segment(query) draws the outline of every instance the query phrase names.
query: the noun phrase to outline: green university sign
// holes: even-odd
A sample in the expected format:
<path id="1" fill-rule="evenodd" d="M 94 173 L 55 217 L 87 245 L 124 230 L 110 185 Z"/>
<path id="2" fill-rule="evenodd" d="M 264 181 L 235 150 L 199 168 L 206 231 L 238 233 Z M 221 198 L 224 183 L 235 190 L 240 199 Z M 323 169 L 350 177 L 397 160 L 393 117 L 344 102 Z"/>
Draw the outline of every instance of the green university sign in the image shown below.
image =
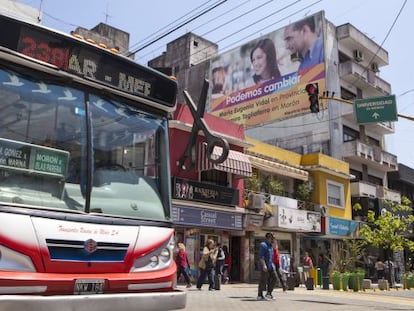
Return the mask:
<path id="1" fill-rule="evenodd" d="M 354 103 L 354 109 L 356 117 L 356 122 L 360 124 L 367 123 L 397 121 L 397 114 L 395 94 L 390 96 L 380 97 L 361 99 L 356 99 Z"/>

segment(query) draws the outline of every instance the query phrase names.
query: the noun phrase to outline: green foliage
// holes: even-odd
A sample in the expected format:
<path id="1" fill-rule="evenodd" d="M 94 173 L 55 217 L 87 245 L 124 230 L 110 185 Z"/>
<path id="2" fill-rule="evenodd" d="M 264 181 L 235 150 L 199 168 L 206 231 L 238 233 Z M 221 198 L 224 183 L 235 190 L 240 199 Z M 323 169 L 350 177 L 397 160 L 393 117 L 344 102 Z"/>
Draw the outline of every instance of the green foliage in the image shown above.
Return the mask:
<path id="1" fill-rule="evenodd" d="M 388 202 L 388 210 L 377 217 L 373 211 L 368 211 L 367 224 L 364 225 L 360 231 L 360 236 L 364 237 L 367 243 L 377 248 L 383 249 L 387 251 L 397 250 L 402 251 L 408 248 L 412 251 L 414 251 L 414 242 L 407 238 L 407 235 L 413 233 L 414 216 L 412 213 L 411 203 L 409 199 L 403 196 L 401 204 L 399 204 Z"/>
<path id="2" fill-rule="evenodd" d="M 362 207 L 360 203 L 355 203 L 353 206 L 353 210 L 357 212 L 357 211 L 361 211 L 362 209 Z"/>
<path id="3" fill-rule="evenodd" d="M 244 185 L 245 189 L 247 189 L 253 191 L 259 191 L 260 184 L 259 179 L 254 173 L 251 177 L 245 179 L 244 181 Z"/>
<path id="4" fill-rule="evenodd" d="M 306 202 L 310 200 L 311 191 L 309 182 L 303 182 L 298 185 L 295 194 L 297 199 L 301 200 Z"/>
<path id="5" fill-rule="evenodd" d="M 353 240 L 345 239 L 339 245 L 339 249 L 333 254 L 331 259 L 328 258 L 331 267 L 331 271 L 335 271 L 339 273 L 361 271 L 361 269 L 356 267 L 363 264 L 362 258 L 365 252 L 365 248 L 367 244 L 365 240 L 357 239 Z"/>
<path id="6" fill-rule="evenodd" d="M 280 180 L 276 179 L 271 176 L 267 176 L 263 181 L 261 187 L 262 185 L 262 190 L 266 193 L 272 194 L 274 195 L 278 195 L 282 194 L 284 190 L 284 186 L 282 182 Z"/>

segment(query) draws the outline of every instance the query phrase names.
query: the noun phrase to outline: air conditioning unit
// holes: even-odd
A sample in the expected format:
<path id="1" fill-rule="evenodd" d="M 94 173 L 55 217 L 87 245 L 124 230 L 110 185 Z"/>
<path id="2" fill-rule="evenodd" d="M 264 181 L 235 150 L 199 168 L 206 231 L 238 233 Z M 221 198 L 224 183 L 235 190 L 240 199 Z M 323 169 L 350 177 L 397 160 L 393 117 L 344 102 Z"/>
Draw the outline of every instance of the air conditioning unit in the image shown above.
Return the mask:
<path id="1" fill-rule="evenodd" d="M 249 197 L 249 203 L 248 207 L 249 209 L 258 210 L 262 209 L 264 207 L 265 199 L 264 195 L 260 194 L 250 194 Z"/>
<path id="2" fill-rule="evenodd" d="M 358 62 L 364 61 L 363 60 L 363 55 L 362 51 L 358 50 L 354 50 L 353 53 L 354 59 Z"/>
<path id="3" fill-rule="evenodd" d="M 371 62 L 371 70 L 374 72 L 379 72 L 379 68 L 377 63 L 373 62 L 372 64 Z"/>

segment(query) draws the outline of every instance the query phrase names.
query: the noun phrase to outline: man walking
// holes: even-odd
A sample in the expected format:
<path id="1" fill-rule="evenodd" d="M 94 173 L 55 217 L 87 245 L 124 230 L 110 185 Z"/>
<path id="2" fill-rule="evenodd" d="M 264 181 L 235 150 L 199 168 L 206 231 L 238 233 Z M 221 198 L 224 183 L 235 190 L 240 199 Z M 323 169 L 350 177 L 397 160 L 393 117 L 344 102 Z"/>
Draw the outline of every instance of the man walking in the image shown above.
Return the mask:
<path id="1" fill-rule="evenodd" d="M 272 295 L 273 290 L 276 282 L 276 276 L 273 263 L 273 248 L 272 244 L 274 240 L 273 234 L 269 232 L 265 234 L 266 241 L 261 242 L 259 250 L 259 259 L 260 279 L 258 286 L 258 293 L 257 300 L 265 300 L 274 299 Z M 266 296 L 263 296 L 263 292 L 267 289 Z"/>

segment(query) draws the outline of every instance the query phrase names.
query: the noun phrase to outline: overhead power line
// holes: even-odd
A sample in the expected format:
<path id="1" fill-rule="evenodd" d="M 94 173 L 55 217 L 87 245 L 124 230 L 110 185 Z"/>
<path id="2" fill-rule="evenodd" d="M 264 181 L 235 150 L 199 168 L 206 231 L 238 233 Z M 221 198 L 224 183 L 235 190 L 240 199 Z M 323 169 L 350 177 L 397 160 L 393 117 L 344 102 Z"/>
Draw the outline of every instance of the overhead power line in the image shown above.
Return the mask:
<path id="1" fill-rule="evenodd" d="M 197 15 L 183 23 L 174 28 L 162 35 L 158 37 L 141 47 L 134 50 L 127 55 L 127 57 L 131 56 L 142 50 L 172 33 L 189 23 L 194 20 L 214 9 L 219 6 L 226 2 L 228 0 L 224 0 L 220 2 L 209 8 Z"/>
<path id="2" fill-rule="evenodd" d="M 193 13 L 201 8 L 205 6 L 210 2 L 214 0 L 210 0 L 206 2 L 193 9 L 187 13 L 159 29 L 153 33 L 144 38 L 138 42 L 130 46 L 130 50 L 132 50 L 137 47 L 141 44 L 144 44 L 146 40 L 148 40 L 153 37 L 154 37 L 160 33 L 162 32 L 160 31 L 168 30 L 169 27 L 173 27 L 173 25 L 179 22 L 189 15 Z"/>
<path id="3" fill-rule="evenodd" d="M 190 30 L 189 32 L 193 32 L 198 29 L 208 24 L 213 22 L 223 16 L 227 15 L 228 13 L 232 13 L 236 10 L 247 4 L 247 3 L 251 1 L 252 0 L 247 0 L 247 1 L 240 3 L 235 6 L 231 7 L 230 9 L 215 17 L 214 21 L 211 19 L 208 21 Z M 142 54 L 138 56 L 138 60 L 146 57 L 165 47 L 165 44 L 162 44 L 142 55 Z M 244 12 L 236 17 L 234 20 L 244 17 L 254 11 L 255 10 L 250 10 L 245 12 Z M 227 22 L 220 26 L 222 27 L 226 26 L 230 23 L 228 22 Z M 211 33 L 214 30 L 211 30 L 205 34 L 201 35 L 202 37 L 207 34 Z M 260 5 L 255 8 L 261 8 L 265 5 L 263 4 Z M 215 26 L 214 31 L 220 28 L 216 27 Z"/>

